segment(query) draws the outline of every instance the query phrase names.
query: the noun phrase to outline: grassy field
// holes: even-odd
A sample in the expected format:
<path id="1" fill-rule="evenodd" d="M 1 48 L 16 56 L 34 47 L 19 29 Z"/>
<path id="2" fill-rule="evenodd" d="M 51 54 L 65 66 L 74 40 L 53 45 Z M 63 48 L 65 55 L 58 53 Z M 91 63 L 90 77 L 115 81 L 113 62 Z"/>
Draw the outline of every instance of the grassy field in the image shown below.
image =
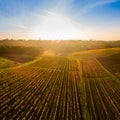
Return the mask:
<path id="1" fill-rule="evenodd" d="M 16 52 L 9 52 L 6 49 L 4 49 L 3 41 L 0 43 L 2 47 L 0 47 L 3 51 L 0 55 L 1 56 L 0 61 L 0 120 L 23 120 L 63 120 L 120 120 L 120 48 L 115 42 L 113 47 L 109 47 L 112 43 L 110 42 L 103 44 L 105 42 L 99 42 L 93 41 L 89 44 L 85 41 L 86 42 L 78 41 L 47 41 L 41 42 L 25 41 L 14 41 L 16 42 L 10 41 L 5 42 L 5 46 L 10 46 L 6 48 L 9 48 L 13 49 L 17 43 L 17 48 Z M 28 56 L 33 59 L 22 60 L 24 61 L 13 59 L 12 60 L 10 55 L 14 53 L 19 59 L 23 59 L 23 55 Z M 81 48 L 84 44 L 85 46 Z"/>
<path id="2" fill-rule="evenodd" d="M 6 68 L 13 67 L 20 65 L 20 63 L 13 61 L 12 61 L 8 59 L 6 59 L 1 57 L 0 60 L 0 69 Z"/>

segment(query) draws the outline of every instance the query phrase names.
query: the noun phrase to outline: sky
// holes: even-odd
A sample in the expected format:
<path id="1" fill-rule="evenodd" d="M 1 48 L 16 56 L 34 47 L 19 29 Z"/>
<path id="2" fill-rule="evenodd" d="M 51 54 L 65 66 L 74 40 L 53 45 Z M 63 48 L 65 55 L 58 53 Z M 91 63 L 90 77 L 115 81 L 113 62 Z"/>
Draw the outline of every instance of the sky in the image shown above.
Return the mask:
<path id="1" fill-rule="evenodd" d="M 90 40 L 120 40 L 120 0 L 0 0 L 0 39 L 6 39 L 4 38 L 15 39 L 67 39 L 65 40 L 69 39 Z"/>

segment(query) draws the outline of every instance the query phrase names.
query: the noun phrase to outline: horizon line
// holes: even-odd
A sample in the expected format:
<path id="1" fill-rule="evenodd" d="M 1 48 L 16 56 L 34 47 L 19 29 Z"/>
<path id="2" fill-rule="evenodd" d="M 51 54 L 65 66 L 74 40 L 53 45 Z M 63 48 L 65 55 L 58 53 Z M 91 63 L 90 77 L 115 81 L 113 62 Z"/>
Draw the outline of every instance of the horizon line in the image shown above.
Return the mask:
<path id="1" fill-rule="evenodd" d="M 100 39 L 102 40 L 98 39 L 25 39 L 21 38 L 17 39 L 9 38 L 2 38 L 4 39 L 0 39 L 0 41 L 6 41 L 4 40 L 8 41 L 6 40 L 10 41 L 14 41 L 12 40 L 19 41 L 21 40 L 22 41 L 74 41 L 72 40 L 77 41 L 120 41 L 120 39 L 110 40 L 106 40 Z"/>

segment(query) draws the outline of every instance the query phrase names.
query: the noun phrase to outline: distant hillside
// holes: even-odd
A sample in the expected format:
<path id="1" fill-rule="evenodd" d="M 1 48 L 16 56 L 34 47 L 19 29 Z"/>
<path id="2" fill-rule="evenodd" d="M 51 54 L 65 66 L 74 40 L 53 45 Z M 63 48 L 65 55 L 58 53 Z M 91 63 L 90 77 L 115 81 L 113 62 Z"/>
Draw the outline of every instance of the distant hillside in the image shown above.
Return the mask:
<path id="1" fill-rule="evenodd" d="M 29 41 L 23 40 L 1 40 L 0 42 L 0 46 L 10 46 L 14 47 L 15 50 L 16 48 L 15 49 L 16 46 L 23 47 L 27 48 L 25 47 L 43 48 L 45 52 L 46 51 L 51 51 L 51 53 L 53 53 L 57 55 L 67 55 L 73 53 L 71 52 L 75 52 L 87 50 L 91 50 L 107 48 L 113 48 L 120 47 L 120 41 L 91 41 L 93 40 L 89 41 L 75 40 L 27 40 Z M 37 53 L 36 51 L 35 53 Z"/>
<path id="2" fill-rule="evenodd" d="M 91 41 L 74 40 L 66 40 L 68 41 L 62 40 L 58 40 L 60 41 L 54 40 L 27 40 L 29 41 L 21 40 L 1 40 L 0 42 L 0 46 L 12 46 L 16 47 L 14 46 L 29 47 L 38 47 L 42 48 L 46 51 L 51 51 L 56 54 L 63 55 L 70 54 L 68 53 L 74 52 L 86 50 L 92 50 L 96 49 L 111 48 L 120 47 L 120 41 L 95 41 L 89 40 Z"/>
<path id="3" fill-rule="evenodd" d="M 35 47 L 30 47 L 16 46 L 7 46 L 3 45 L 1 46 L 0 47 L 0 56 L 14 61 L 22 63 L 25 62 L 35 59 L 35 57 L 40 56 L 38 55 L 42 54 L 43 50 L 44 49 Z"/>

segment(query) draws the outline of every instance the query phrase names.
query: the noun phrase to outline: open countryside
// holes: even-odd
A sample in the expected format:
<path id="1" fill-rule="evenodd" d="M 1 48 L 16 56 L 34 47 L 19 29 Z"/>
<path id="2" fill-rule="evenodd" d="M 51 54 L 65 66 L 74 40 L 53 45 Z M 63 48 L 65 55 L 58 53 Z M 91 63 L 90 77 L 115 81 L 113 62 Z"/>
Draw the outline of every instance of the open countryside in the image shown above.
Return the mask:
<path id="1" fill-rule="evenodd" d="M 120 41 L 107 41 L 109 42 L 101 41 L 63 41 L 65 40 L 57 41 L 28 41 L 20 40 L 16 41 L 12 40 L 4 40 L 0 42 L 0 120 L 7 120 L 9 119 L 14 120 L 64 120 L 120 120 L 120 46 Z"/>

